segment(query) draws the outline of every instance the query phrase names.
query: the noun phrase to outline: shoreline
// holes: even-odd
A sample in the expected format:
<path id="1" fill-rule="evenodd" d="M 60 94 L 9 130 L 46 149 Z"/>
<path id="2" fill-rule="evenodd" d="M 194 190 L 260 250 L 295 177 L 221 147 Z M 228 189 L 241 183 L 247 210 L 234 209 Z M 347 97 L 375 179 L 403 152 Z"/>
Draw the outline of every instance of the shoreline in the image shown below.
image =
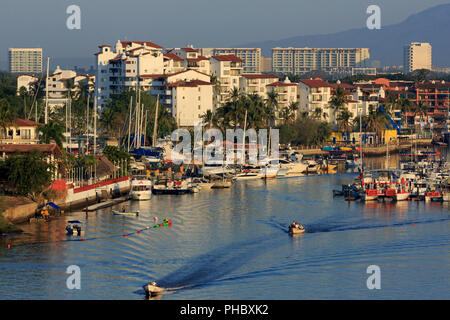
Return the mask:
<path id="1" fill-rule="evenodd" d="M 405 150 L 409 150 L 417 144 L 417 147 L 432 146 L 432 139 L 420 139 L 416 141 L 418 142 L 403 144 L 388 145 L 389 153 L 397 153 Z M 385 144 L 381 146 L 373 147 L 367 147 L 363 146 L 362 151 L 365 157 L 385 155 L 387 148 Z M 316 155 L 326 155 L 330 153 L 321 149 L 306 149 L 292 148 L 292 150 L 300 153 L 307 156 Z"/>
<path id="2" fill-rule="evenodd" d="M 0 196 L 0 199 L 3 203 L 3 210 L 0 214 L 0 220 L 5 221 L 2 223 L 0 222 L 0 235 L 16 232 L 22 232 L 17 225 L 36 222 L 40 222 L 40 219 L 34 219 L 38 204 L 28 198 L 24 197 Z M 109 198 L 106 193 L 97 193 L 92 197 L 87 197 L 82 200 L 60 204 L 56 203 L 60 208 L 59 216 L 66 211 L 69 212 L 87 207 L 93 204 L 100 203 L 106 200 L 117 198 Z M 409 150 L 417 144 L 417 146 L 432 146 L 432 139 L 421 139 L 414 143 L 400 144 L 389 146 L 389 152 L 393 154 L 398 153 L 402 151 Z M 386 145 L 375 147 L 363 147 L 362 151 L 365 157 L 374 157 L 386 155 Z M 329 154 L 329 152 L 321 149 L 302 149 L 292 148 L 292 150 L 301 153 L 306 156 L 321 155 Z M 118 190 L 118 198 L 127 192 L 126 188 Z M 50 219 L 57 215 L 53 214 Z"/>

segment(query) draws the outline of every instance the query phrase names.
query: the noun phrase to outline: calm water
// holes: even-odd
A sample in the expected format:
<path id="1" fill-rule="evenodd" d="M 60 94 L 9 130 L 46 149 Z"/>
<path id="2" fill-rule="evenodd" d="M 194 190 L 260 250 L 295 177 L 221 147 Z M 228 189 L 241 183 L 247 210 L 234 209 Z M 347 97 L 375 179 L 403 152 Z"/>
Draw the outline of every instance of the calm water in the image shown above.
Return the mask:
<path id="1" fill-rule="evenodd" d="M 328 176 L 313 176 L 267 181 L 238 182 L 230 190 L 213 190 L 191 195 L 175 196 L 154 196 L 151 201 L 125 203 L 125 207 L 142 212 L 140 217 L 120 217 L 111 215 L 111 208 L 89 214 L 87 220 L 84 213 L 73 213 L 51 223 L 24 226 L 25 234 L 0 239 L 0 299 L 144 299 L 142 285 L 155 278 L 163 287 L 180 288 L 161 299 L 449 299 L 450 233 L 449 203 L 406 202 L 394 204 L 349 202 L 332 197 L 332 190 L 352 181 L 356 174 L 342 173 Z M 86 223 L 86 241 L 68 241 L 64 229 L 66 220 L 78 219 Z M 66 267 L 77 264 L 81 269 L 81 290 L 66 289 Z M 369 265 L 378 265 L 381 269 L 381 290 L 368 290 L 366 284 L 369 275 L 365 272 Z M 294 238 L 287 234 L 287 225 L 294 219 L 304 224 L 309 232 Z M 153 216 L 172 219 L 172 227 L 153 228 L 137 233 L 138 229 L 153 225 Z"/>

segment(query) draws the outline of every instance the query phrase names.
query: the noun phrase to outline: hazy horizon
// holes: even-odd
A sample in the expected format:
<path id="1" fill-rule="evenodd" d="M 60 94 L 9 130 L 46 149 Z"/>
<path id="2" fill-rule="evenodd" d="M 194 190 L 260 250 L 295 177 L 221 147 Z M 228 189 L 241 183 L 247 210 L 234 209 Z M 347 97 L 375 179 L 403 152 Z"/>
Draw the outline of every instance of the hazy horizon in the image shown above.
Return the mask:
<path id="1" fill-rule="evenodd" d="M 2 41 L 0 45 L 0 63 L 7 63 L 7 51 L 9 47 L 43 47 L 44 57 L 49 56 L 55 59 L 86 60 L 95 61 L 93 55 L 101 44 L 113 45 L 117 40 L 141 40 L 152 41 L 165 47 L 177 47 L 192 44 L 197 47 L 228 47 L 256 41 L 277 40 L 296 36 L 333 33 L 346 30 L 365 27 L 367 18 L 366 9 L 370 4 L 377 4 L 381 9 L 381 22 L 383 26 L 399 23 L 411 15 L 440 4 L 449 3 L 448 0 L 431 0 L 426 2 L 415 0 L 379 0 L 375 3 L 368 0 L 342 0 L 338 2 L 327 0 L 280 0 L 275 3 L 270 0 L 231 0 L 224 2 L 205 0 L 193 0 L 189 2 L 178 0 L 168 0 L 163 2 L 131 0 L 127 1 L 110 0 L 96 1 L 79 0 L 75 2 L 48 0 L 35 1 L 27 0 L 3 0 L 0 16 L 0 28 Z M 70 30 L 66 28 L 66 9 L 71 3 L 81 7 L 81 30 Z"/>

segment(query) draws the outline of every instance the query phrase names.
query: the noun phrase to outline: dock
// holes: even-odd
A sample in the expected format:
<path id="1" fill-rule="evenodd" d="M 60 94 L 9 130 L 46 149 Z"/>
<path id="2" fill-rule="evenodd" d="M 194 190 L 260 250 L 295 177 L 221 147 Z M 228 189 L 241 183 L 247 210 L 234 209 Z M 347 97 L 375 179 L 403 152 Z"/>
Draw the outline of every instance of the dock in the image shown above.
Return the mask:
<path id="1" fill-rule="evenodd" d="M 113 206 L 118 204 L 129 200 L 130 198 L 128 195 L 127 196 L 119 197 L 120 198 L 111 199 L 89 206 L 83 209 L 83 211 L 93 212 L 98 210 Z"/>

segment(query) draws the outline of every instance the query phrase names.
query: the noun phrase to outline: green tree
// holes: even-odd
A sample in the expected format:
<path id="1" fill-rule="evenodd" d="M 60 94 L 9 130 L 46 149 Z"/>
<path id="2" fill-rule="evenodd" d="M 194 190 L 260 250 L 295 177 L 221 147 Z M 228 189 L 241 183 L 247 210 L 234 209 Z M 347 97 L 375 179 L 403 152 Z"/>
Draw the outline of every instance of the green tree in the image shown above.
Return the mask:
<path id="1" fill-rule="evenodd" d="M 30 153 L 11 155 L 1 164 L 1 170 L 8 183 L 14 188 L 16 194 L 27 196 L 36 201 L 40 201 L 44 193 L 50 189 L 53 173 L 55 168 L 52 164 L 48 163 L 43 155 L 37 151 Z"/>
<path id="2" fill-rule="evenodd" d="M 54 121 L 49 121 L 47 124 L 42 126 L 38 127 L 38 132 L 42 133 L 41 134 L 40 141 L 46 144 L 50 144 L 52 140 L 57 144 L 59 148 L 62 148 L 62 144 L 65 138 L 63 134 L 65 131 L 65 129 Z"/>

